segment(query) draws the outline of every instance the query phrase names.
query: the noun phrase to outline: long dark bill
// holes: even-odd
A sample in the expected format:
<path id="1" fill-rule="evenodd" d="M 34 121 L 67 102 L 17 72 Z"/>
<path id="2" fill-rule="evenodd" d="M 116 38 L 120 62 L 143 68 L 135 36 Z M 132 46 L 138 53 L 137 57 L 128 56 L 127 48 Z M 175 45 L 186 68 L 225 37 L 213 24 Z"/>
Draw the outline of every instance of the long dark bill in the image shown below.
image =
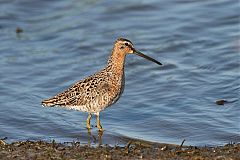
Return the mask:
<path id="1" fill-rule="evenodd" d="M 157 63 L 158 65 L 162 65 L 163 64 L 158 61 L 140 52 L 141 51 L 134 50 L 134 54 L 135 54 L 144 58 L 150 61 Z"/>

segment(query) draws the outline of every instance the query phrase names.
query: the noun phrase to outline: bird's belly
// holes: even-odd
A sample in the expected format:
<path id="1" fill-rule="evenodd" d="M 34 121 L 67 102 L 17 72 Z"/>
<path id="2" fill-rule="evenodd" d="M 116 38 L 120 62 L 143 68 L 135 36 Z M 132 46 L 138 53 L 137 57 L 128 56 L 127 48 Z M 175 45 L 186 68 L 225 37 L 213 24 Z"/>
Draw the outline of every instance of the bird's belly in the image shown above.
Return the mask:
<path id="1" fill-rule="evenodd" d="M 85 112 L 91 112 L 90 108 L 85 105 L 73 105 L 71 106 L 65 106 L 64 108 L 72 110 L 75 110 Z"/>

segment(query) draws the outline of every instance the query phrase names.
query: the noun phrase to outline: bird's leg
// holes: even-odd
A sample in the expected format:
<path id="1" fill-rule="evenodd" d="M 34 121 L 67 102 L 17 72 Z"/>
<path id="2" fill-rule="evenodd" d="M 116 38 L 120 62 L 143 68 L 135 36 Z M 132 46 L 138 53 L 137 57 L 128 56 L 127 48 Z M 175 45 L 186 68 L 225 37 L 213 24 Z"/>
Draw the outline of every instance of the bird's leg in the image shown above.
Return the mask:
<path id="1" fill-rule="evenodd" d="M 86 123 L 87 127 L 87 129 L 91 129 L 90 122 L 92 115 L 93 114 L 89 113 Z"/>
<path id="2" fill-rule="evenodd" d="M 102 145 L 102 141 L 103 131 L 98 131 L 98 146 L 101 146 Z"/>
<path id="3" fill-rule="evenodd" d="M 101 125 L 100 120 L 99 112 L 96 113 L 97 123 L 97 127 L 99 131 L 103 131 L 103 129 Z"/>
<path id="4" fill-rule="evenodd" d="M 91 138 L 92 134 L 91 133 L 91 129 L 88 129 L 88 145 L 90 148 L 91 144 Z"/>

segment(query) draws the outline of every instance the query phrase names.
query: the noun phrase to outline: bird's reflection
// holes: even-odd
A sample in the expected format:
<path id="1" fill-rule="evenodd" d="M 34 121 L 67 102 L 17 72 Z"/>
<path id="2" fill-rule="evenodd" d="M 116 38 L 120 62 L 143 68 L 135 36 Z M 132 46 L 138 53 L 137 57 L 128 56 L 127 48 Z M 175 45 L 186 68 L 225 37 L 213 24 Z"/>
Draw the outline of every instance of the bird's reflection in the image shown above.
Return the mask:
<path id="1" fill-rule="evenodd" d="M 96 136 L 93 134 L 92 133 L 91 129 L 87 129 L 88 135 L 88 144 L 90 147 L 92 143 L 95 144 L 97 144 L 97 146 L 101 146 L 102 144 L 102 140 L 103 132 L 105 131 L 99 131 L 98 129 L 98 134 L 96 139 Z"/>

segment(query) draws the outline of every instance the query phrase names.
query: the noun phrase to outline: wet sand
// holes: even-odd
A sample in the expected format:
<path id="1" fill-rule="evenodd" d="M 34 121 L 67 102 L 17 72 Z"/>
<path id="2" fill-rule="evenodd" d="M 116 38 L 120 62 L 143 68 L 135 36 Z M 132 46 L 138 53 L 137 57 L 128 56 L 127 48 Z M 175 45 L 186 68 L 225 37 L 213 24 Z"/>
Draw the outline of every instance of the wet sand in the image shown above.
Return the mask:
<path id="1" fill-rule="evenodd" d="M 211 159 L 220 160 L 236 160 L 240 159 L 240 143 L 236 144 L 227 144 L 223 146 L 213 147 L 204 147 L 188 146 L 180 145 L 164 144 L 154 143 L 137 140 L 132 140 L 128 142 L 125 146 L 113 146 L 105 145 L 95 146 L 83 145 L 79 142 L 62 143 L 39 141 L 20 141 L 9 144 L 7 144 L 4 140 L 0 140 L 0 159 L 8 160 L 17 159 L 71 159 L 71 160 L 76 159 L 164 159 L 182 159 L 186 160 L 190 159 L 197 160 Z"/>

